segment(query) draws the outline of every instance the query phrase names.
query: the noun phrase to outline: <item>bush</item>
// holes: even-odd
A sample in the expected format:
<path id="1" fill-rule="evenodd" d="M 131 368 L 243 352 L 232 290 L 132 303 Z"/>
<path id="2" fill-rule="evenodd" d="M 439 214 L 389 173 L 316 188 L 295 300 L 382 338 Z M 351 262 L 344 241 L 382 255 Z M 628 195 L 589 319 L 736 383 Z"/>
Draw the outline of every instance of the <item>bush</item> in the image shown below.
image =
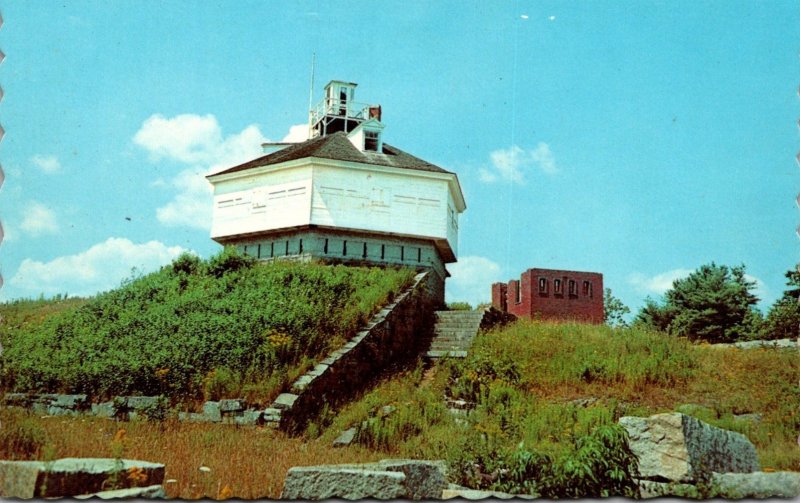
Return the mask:
<path id="1" fill-rule="evenodd" d="M 451 460 L 450 466 L 459 484 L 479 489 L 500 491 L 518 494 L 529 494 L 548 499 L 571 498 L 593 498 L 615 496 L 638 498 L 638 459 L 629 449 L 625 429 L 618 425 L 599 426 L 588 435 L 578 438 L 574 450 L 556 459 L 538 452 L 525 450 L 522 443 L 513 451 L 507 451 L 490 445 L 480 439 L 472 438 L 464 448 L 463 453 Z"/>
<path id="2" fill-rule="evenodd" d="M 240 377 L 237 373 L 226 367 L 220 367 L 209 372 L 203 380 L 203 396 L 206 401 L 217 401 L 224 398 L 235 398 L 239 396 L 242 387 Z"/>

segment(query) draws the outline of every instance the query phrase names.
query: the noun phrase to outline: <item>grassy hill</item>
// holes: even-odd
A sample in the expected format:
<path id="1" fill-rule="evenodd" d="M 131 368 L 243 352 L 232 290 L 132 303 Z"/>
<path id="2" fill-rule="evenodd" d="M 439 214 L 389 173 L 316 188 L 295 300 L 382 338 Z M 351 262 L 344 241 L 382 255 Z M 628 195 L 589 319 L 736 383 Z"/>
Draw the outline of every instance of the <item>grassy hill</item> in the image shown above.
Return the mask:
<path id="1" fill-rule="evenodd" d="M 89 299 L 16 302 L 0 306 L 0 314 L 5 318 L 0 333 L 3 348 L 0 384 L 5 391 L 87 393 L 98 398 L 119 394 L 167 395 L 175 399 L 245 395 L 254 400 L 267 400 L 312 363 L 313 359 L 350 337 L 369 316 L 412 281 L 413 273 L 407 270 L 362 268 L 279 262 L 261 266 L 229 249 L 205 261 L 187 254 L 157 272 L 127 281 L 119 288 Z"/>
<path id="2" fill-rule="evenodd" d="M 662 412 L 681 411 L 720 427 L 741 432 L 753 441 L 765 470 L 800 470 L 800 456 L 796 436 L 800 428 L 800 361 L 795 350 L 744 350 L 698 345 L 660 333 L 567 323 L 561 324 L 520 321 L 506 328 L 479 335 L 467 360 L 444 361 L 431 371 L 421 369 L 389 379 L 334 417 L 321 439 L 326 442 L 347 427 L 368 421 L 368 428 L 357 437 L 361 446 L 385 452 L 387 456 L 446 459 L 452 464 L 455 481 L 472 487 L 523 490 L 503 476 L 492 480 L 492 474 L 520 469 L 520 459 L 538 459 L 543 455 L 562 470 L 555 475 L 579 484 L 570 470 L 592 469 L 587 439 L 615 423 L 623 415 L 645 416 Z M 473 413 L 461 419 L 448 412 L 442 398 L 444 394 L 476 404 Z M 398 408 L 390 415 L 381 413 L 386 404 Z M 751 413 L 760 414 L 760 422 L 743 415 Z M 311 427 L 311 437 L 322 429 L 317 425 Z"/>
<path id="3" fill-rule="evenodd" d="M 386 376 L 339 411 L 323 410 L 299 439 L 275 431 L 207 424 L 134 422 L 113 425 L 103 418 L 47 418 L 0 409 L 6 434 L 0 434 L 0 458 L 86 457 L 123 455 L 166 463 L 169 497 L 214 497 L 226 486 L 239 498 L 278 497 L 288 466 L 371 461 L 389 457 L 444 459 L 450 463 L 451 481 L 474 488 L 526 492 L 525 480 L 539 480 L 536 490 L 549 497 L 592 496 L 610 488 L 625 495 L 630 460 L 615 422 L 622 416 L 681 411 L 720 427 L 744 433 L 755 445 L 764 470 L 800 470 L 796 435 L 800 428 L 800 361 L 795 350 L 721 348 L 696 344 L 658 332 L 578 324 L 522 321 L 478 335 L 467 359 L 443 360 Z M 345 339 L 378 307 L 412 281 L 411 271 L 328 266 L 280 262 L 258 266 L 229 250 L 204 262 L 186 255 L 155 273 L 125 282 L 121 288 L 92 298 L 18 302 L 1 305 L 2 385 L 5 390 L 87 392 L 99 397 L 121 393 L 166 394 L 179 398 L 242 396 L 264 403 L 322 354 Z M 353 445 L 335 450 L 330 444 L 342 430 L 363 425 Z M 470 414 L 452 414 L 445 398 L 473 404 Z M 7 439 L 36 440 L 24 447 Z"/>

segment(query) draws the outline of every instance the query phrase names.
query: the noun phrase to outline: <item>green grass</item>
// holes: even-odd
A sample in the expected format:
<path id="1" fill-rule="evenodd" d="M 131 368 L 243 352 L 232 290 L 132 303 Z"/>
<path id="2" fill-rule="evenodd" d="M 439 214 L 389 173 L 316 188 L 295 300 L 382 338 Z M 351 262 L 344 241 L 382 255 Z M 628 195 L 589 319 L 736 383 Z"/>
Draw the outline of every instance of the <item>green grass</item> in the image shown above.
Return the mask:
<path id="1" fill-rule="evenodd" d="M 259 264 L 229 249 L 205 261 L 185 254 L 160 271 L 124 282 L 120 288 L 89 299 L 55 307 L 44 301 L 0 305 L 0 314 L 15 321 L 0 328 L 0 340 L 3 345 L 1 384 L 4 389 L 31 392 L 78 392 L 102 398 L 120 394 L 164 394 L 173 398 L 193 398 L 245 393 L 253 397 L 270 398 L 325 351 L 349 338 L 377 309 L 411 282 L 414 272 L 401 269 L 363 268 L 282 262 Z"/>
<path id="2" fill-rule="evenodd" d="M 380 415 L 381 406 L 407 404 L 410 411 L 374 422 L 364 444 L 393 456 L 441 459 L 450 461 L 456 482 L 494 488 L 507 487 L 499 480 L 488 484 L 462 468 L 478 460 L 488 472 L 512 468 L 514 461 L 527 452 L 550 459 L 554 466 L 573 467 L 586 439 L 615 424 L 622 415 L 642 416 L 679 410 L 719 427 L 744 433 L 755 445 L 763 468 L 800 471 L 800 454 L 795 439 L 800 427 L 800 362 L 795 351 L 721 349 L 695 344 L 657 332 L 568 323 L 518 322 L 505 328 L 478 335 L 468 358 L 440 361 L 425 379 L 419 370 L 388 379 L 360 399 L 346 406 L 322 438 L 332 438 L 345 428 Z M 450 413 L 440 414 L 444 394 L 477 404 L 465 421 L 456 421 Z M 736 413 L 762 413 L 762 422 L 752 422 L 735 418 Z"/>

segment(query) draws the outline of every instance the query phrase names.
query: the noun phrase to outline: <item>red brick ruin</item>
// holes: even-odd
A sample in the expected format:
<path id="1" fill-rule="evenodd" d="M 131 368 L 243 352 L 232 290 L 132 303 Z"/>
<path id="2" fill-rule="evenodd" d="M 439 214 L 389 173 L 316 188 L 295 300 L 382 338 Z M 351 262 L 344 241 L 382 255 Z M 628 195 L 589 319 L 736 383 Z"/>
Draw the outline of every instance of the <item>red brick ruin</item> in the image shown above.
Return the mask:
<path id="1" fill-rule="evenodd" d="M 599 273 L 532 268 L 522 273 L 520 280 L 512 280 L 507 283 L 496 283 L 492 285 L 492 306 L 499 310 L 510 313 L 521 318 L 535 318 L 546 320 L 578 321 L 599 324 L 604 323 L 603 288 L 603 276 Z"/>

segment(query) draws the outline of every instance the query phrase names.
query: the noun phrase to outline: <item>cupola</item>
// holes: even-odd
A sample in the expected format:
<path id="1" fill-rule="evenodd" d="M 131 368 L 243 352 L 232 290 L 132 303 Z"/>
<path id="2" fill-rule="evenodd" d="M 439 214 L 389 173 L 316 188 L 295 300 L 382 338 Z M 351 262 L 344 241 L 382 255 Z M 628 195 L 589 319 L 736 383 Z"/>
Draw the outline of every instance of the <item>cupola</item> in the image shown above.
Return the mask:
<path id="1" fill-rule="evenodd" d="M 381 120 L 381 106 L 355 102 L 355 93 L 356 83 L 332 80 L 324 87 L 324 99 L 309 111 L 309 137 L 313 138 L 328 135 L 340 131 L 350 133 L 365 121 L 372 119 Z"/>

